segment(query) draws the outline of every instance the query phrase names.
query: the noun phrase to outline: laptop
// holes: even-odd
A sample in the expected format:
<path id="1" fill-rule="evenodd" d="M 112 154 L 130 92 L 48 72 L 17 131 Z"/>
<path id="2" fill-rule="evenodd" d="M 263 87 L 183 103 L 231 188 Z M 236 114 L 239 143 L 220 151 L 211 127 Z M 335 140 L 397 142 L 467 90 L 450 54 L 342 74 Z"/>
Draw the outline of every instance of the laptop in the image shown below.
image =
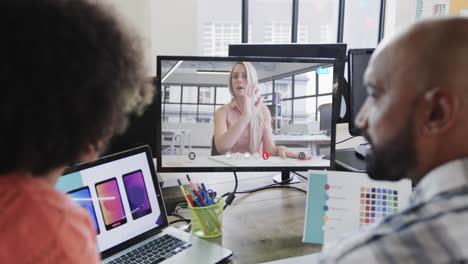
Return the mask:
<path id="1" fill-rule="evenodd" d="M 68 194 L 70 198 L 88 210 L 97 234 L 97 245 L 102 259 L 101 263 L 217 263 L 232 256 L 232 251 L 175 228 L 169 226 L 162 195 L 155 171 L 152 156 L 148 146 L 143 146 L 112 155 L 104 157 L 92 162 L 79 164 L 66 170 L 56 183 L 56 188 Z"/>

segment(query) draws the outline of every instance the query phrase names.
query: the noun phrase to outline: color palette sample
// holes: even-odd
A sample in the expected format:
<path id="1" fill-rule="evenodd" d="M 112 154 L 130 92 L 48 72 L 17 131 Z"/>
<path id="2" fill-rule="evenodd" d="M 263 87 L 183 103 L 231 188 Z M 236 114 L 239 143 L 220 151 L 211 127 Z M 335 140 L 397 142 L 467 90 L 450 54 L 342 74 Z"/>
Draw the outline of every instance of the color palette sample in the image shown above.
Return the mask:
<path id="1" fill-rule="evenodd" d="M 399 199 L 398 194 L 398 190 L 388 189 L 385 188 L 367 187 L 362 186 L 360 189 L 360 226 L 364 226 L 375 222 L 376 219 L 385 217 L 393 214 L 398 212 Z"/>
<path id="2" fill-rule="evenodd" d="M 325 244 L 334 241 L 344 234 L 358 230 L 363 227 L 370 225 L 390 215 L 397 213 L 407 207 L 411 190 L 411 182 L 406 179 L 397 182 L 383 181 L 376 181 L 369 178 L 367 174 L 363 173 L 358 173 L 334 171 L 309 171 L 309 176 L 307 198 L 307 203 L 304 232 L 304 242 Z"/>

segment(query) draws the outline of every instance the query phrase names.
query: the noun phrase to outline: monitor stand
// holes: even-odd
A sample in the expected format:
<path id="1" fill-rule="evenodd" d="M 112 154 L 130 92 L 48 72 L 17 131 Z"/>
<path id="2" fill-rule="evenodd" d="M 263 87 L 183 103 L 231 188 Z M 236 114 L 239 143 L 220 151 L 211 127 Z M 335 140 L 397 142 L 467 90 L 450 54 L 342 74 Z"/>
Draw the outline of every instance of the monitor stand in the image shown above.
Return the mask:
<path id="1" fill-rule="evenodd" d="M 276 175 L 273 177 L 273 181 L 276 183 L 281 184 L 285 184 L 298 183 L 300 182 L 298 178 L 295 176 L 289 171 L 281 171 L 281 173 L 280 175 Z"/>

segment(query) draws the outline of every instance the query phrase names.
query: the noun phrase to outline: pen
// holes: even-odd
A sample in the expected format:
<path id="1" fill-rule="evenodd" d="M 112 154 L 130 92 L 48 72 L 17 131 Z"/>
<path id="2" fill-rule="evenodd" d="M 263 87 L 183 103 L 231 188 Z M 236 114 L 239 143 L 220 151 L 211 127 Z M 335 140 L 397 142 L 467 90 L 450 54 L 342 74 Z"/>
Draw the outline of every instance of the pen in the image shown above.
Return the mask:
<path id="1" fill-rule="evenodd" d="M 206 206 L 206 205 L 203 201 L 203 199 L 200 193 L 202 192 L 198 191 L 196 192 L 198 199 L 202 205 L 202 206 Z"/>
<path id="2" fill-rule="evenodd" d="M 186 176 L 190 185 L 192 190 L 194 191 L 192 192 L 195 192 L 195 188 L 188 174 L 186 174 Z"/>
<path id="3" fill-rule="evenodd" d="M 177 179 L 177 181 L 182 192 L 185 197 L 186 193 L 184 188 L 182 184 L 181 183 L 180 179 Z"/>
<path id="4" fill-rule="evenodd" d="M 202 206 L 197 197 L 191 190 L 187 190 L 190 194 L 191 195 L 193 200 L 196 202 L 199 207 L 203 207 Z"/>
<path id="5" fill-rule="evenodd" d="M 205 183 L 201 183 L 201 185 L 204 191 L 207 192 L 207 190 L 204 184 Z"/>
<path id="6" fill-rule="evenodd" d="M 190 195 L 190 194 L 187 193 L 185 197 L 186 197 L 187 200 L 190 205 L 190 206 L 195 207 L 195 205 Z"/>
<path id="7" fill-rule="evenodd" d="M 193 202 L 193 201 L 188 193 L 187 194 L 184 188 L 179 179 L 177 179 L 179 186 L 183 194 L 186 199 L 188 204 L 190 204 L 193 208 L 195 205 Z"/>

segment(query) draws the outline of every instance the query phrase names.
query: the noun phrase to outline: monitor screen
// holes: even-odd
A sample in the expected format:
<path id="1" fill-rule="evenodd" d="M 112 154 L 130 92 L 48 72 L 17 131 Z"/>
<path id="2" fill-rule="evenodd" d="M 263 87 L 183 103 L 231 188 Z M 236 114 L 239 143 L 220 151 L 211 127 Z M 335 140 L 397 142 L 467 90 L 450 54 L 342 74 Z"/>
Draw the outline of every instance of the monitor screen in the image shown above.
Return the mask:
<path id="1" fill-rule="evenodd" d="M 157 143 L 157 163 L 159 172 L 196 171 L 230 171 L 233 167 L 237 170 L 283 170 L 291 167 L 295 170 L 305 170 L 313 168 L 334 168 L 334 162 L 323 157 L 327 155 L 334 157 L 335 121 L 331 114 L 322 114 L 319 109 L 327 109 L 333 112 L 338 82 L 337 59 L 317 59 L 241 57 L 210 57 L 158 56 L 157 66 L 158 86 L 157 100 L 162 103 L 157 115 L 160 122 Z M 286 151 L 288 158 L 280 158 L 281 151 Z"/>
<path id="2" fill-rule="evenodd" d="M 356 128 L 354 124 L 354 121 L 362 106 L 367 96 L 367 92 L 364 83 L 364 74 L 368 64 L 370 58 L 374 50 L 375 49 L 350 49 L 348 53 L 349 62 L 348 63 L 348 76 L 350 91 L 349 131 L 351 135 L 356 136 L 360 136 L 360 129 Z"/>

